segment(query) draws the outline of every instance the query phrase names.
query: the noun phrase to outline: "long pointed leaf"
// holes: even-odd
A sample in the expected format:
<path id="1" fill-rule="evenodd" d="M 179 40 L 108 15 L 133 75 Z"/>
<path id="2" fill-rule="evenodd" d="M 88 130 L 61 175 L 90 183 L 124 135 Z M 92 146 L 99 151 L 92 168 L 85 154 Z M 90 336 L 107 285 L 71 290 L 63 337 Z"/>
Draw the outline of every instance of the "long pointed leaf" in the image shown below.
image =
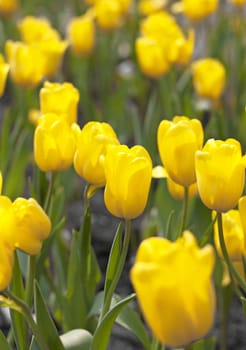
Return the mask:
<path id="1" fill-rule="evenodd" d="M 113 325 L 117 317 L 122 310 L 135 296 L 135 294 L 132 294 L 127 297 L 119 302 L 111 308 L 109 312 L 107 313 L 99 326 L 95 332 L 93 338 L 92 347 L 91 345 L 91 350 L 107 350 L 107 348 L 111 333 Z"/>
<path id="2" fill-rule="evenodd" d="M 7 340 L 1 330 L 0 333 L 0 349 L 3 350 L 11 350 L 11 349 L 7 341 Z"/>

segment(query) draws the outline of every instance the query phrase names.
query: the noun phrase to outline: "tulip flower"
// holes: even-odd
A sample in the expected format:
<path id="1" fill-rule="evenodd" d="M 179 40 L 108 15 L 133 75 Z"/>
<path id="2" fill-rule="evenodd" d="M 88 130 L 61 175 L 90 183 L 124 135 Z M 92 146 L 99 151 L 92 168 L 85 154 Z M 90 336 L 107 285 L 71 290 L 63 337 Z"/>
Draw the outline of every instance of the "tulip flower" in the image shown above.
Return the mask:
<path id="1" fill-rule="evenodd" d="M 70 124 L 77 122 L 77 112 L 79 97 L 79 92 L 77 88 L 71 83 L 66 82 L 64 83 L 53 83 L 46 80 L 44 84 L 40 91 L 40 104 L 41 114 L 54 113 L 64 119 Z"/>
<path id="2" fill-rule="evenodd" d="M 7 17 L 12 15 L 19 7 L 19 0 L 0 0 L 0 14 Z"/>
<path id="3" fill-rule="evenodd" d="M 86 124 L 79 133 L 77 141 L 77 147 L 74 158 L 74 167 L 77 174 L 87 181 L 90 184 L 97 186 L 104 186 L 105 184 L 104 162 L 105 156 L 108 150 L 109 146 L 114 145 L 118 145 L 119 143 L 118 139 L 114 131 L 111 126 L 107 123 L 101 122 L 95 122 L 91 121 Z"/>
<path id="4" fill-rule="evenodd" d="M 175 8 L 176 12 L 182 12 L 192 21 L 198 21 L 202 20 L 215 12 L 216 12 L 219 2 L 218 0 L 205 0 L 207 1 L 201 0 L 182 0 L 182 1 L 176 4 L 175 3 Z"/>
<path id="5" fill-rule="evenodd" d="M 114 216 L 129 220 L 138 217 L 144 211 L 147 201 L 151 182 L 152 172 L 152 161 L 147 151 L 141 146 L 135 146 L 129 149 L 126 145 L 119 145 L 110 148 L 105 158 L 104 165 L 106 184 L 104 195 L 104 201 L 107 208 Z"/>
<path id="6" fill-rule="evenodd" d="M 194 88 L 198 95 L 202 97 L 208 98 L 212 100 L 216 100 L 220 98 L 224 90 L 225 84 L 225 79 L 226 75 L 224 66 L 221 62 L 215 59 L 209 58 L 200 59 L 192 63 L 192 68 L 193 82 Z"/>
<path id="7" fill-rule="evenodd" d="M 239 210 L 233 209 L 227 212 L 222 214 L 222 219 L 223 231 L 225 243 L 229 256 L 232 261 L 241 261 L 242 256 L 246 256 L 246 244 L 245 246 L 246 238 L 246 232 L 244 232 L 241 219 Z M 216 248 L 220 256 L 223 257 L 219 241 L 218 226 L 214 224 L 214 240 Z M 212 215 L 214 219 L 216 215 L 216 212 L 212 211 Z"/>
<path id="8" fill-rule="evenodd" d="M 195 152 L 202 148 L 203 140 L 203 130 L 200 121 L 196 119 L 190 119 L 184 116 L 175 116 L 172 121 L 164 120 L 159 124 L 157 137 L 158 141 L 158 147 L 161 159 L 162 162 L 170 178 L 176 183 L 182 186 L 187 187 L 196 182 L 195 165 Z"/>
<path id="9" fill-rule="evenodd" d="M 7 77 L 9 70 L 9 64 L 6 63 L 4 59 L 3 55 L 0 54 L 0 98 L 3 95 L 6 83 Z"/>
<path id="10" fill-rule="evenodd" d="M 182 347 L 196 340 L 205 336 L 209 331 L 213 324 L 215 308 L 215 293 L 213 284 L 211 280 L 214 264 L 214 253 L 212 245 L 207 245 L 203 248 L 199 248 L 192 233 L 188 231 L 184 231 L 183 236 L 173 243 L 165 238 L 157 237 L 146 238 L 140 245 L 138 249 L 135 262 L 130 272 L 131 280 L 144 316 L 154 335 L 164 344 L 175 348 Z"/>
<path id="11" fill-rule="evenodd" d="M 12 206 L 15 218 L 16 230 L 13 235 L 15 249 L 20 249 L 30 255 L 34 255 L 39 253 L 42 245 L 42 241 L 48 237 L 50 233 L 51 229 L 51 223 L 49 218 L 35 199 L 31 198 L 27 199 L 23 198 L 18 198 L 13 202 Z"/>
<path id="12" fill-rule="evenodd" d="M 167 184 L 168 190 L 171 195 L 174 199 L 180 200 L 184 200 L 185 196 L 185 191 L 184 186 L 182 186 L 176 183 L 169 177 L 167 177 Z M 197 193 L 197 183 L 195 182 L 189 186 L 189 190 L 188 195 L 191 200 Z"/>
<path id="13" fill-rule="evenodd" d="M 34 137 L 34 155 L 35 161 L 39 168 L 43 171 L 61 171 L 69 168 L 73 162 L 73 158 L 76 146 L 76 131 L 75 133 L 76 126 L 71 126 L 63 119 L 58 116 L 54 113 L 47 113 L 40 117 L 38 121 L 38 125 L 35 130 Z"/>
<path id="14" fill-rule="evenodd" d="M 2 291 L 7 288 L 7 287 L 11 281 L 12 276 L 12 272 L 14 260 L 13 250 L 9 245 L 9 244 L 1 239 L 0 242 L 0 267 L 1 265 L 0 272 L 0 291 Z"/>
<path id="15" fill-rule="evenodd" d="M 235 207 L 244 189 L 245 177 L 245 155 L 243 158 L 242 156 L 240 143 L 234 139 L 227 139 L 226 141 L 209 139 L 206 143 L 202 150 L 197 150 L 195 157 L 195 162 L 198 191 L 203 202 L 208 208 L 215 210 L 218 212 L 225 212 Z"/>
<path id="16" fill-rule="evenodd" d="M 166 57 L 160 44 L 156 40 L 146 37 L 139 37 L 136 41 L 136 52 L 139 65 L 142 72 L 147 76 L 154 78 L 159 78 L 169 71 L 170 65 Z"/>
<path id="17" fill-rule="evenodd" d="M 140 14 L 146 16 L 161 10 L 166 6 L 168 1 L 166 0 L 140 0 L 138 4 L 138 10 Z"/>
<path id="18" fill-rule="evenodd" d="M 73 52 L 78 55 L 83 57 L 89 55 L 93 51 L 95 44 L 95 32 L 94 19 L 87 15 L 82 15 L 84 16 L 76 17 L 72 18 L 68 25 L 67 32 L 67 36 Z"/>
<path id="19" fill-rule="evenodd" d="M 25 43 L 30 44 L 36 43 L 42 41 L 55 40 L 59 40 L 60 36 L 58 32 L 54 29 L 52 27 L 50 23 L 47 18 L 42 18 L 31 16 L 26 16 L 18 22 L 18 28 L 20 32 L 21 36 L 21 38 Z"/>
<path id="20" fill-rule="evenodd" d="M 9 65 L 10 71 L 10 75 L 13 80 L 16 84 L 26 88 L 32 88 L 37 86 L 41 81 L 44 75 L 45 58 L 36 44 L 29 45 L 22 42 L 14 42 L 10 40 L 7 40 L 5 47 L 7 58 Z"/>

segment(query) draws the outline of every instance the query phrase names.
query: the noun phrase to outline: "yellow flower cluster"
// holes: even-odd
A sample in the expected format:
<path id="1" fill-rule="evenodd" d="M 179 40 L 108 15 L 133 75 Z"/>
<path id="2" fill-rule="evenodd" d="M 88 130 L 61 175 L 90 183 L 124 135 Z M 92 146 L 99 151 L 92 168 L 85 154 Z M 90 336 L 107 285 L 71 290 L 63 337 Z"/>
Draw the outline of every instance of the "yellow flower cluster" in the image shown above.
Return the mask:
<path id="1" fill-rule="evenodd" d="M 60 67 L 64 53 L 68 45 L 67 41 L 61 39 L 58 31 L 51 26 L 47 19 L 28 16 L 19 21 L 18 26 L 22 40 L 18 41 L 6 40 L 5 49 L 10 69 L 10 75 L 15 83 L 24 87 L 32 88 L 38 85 L 42 79 L 54 77 Z"/>
<path id="2" fill-rule="evenodd" d="M 14 250 L 19 249 L 30 255 L 35 255 L 39 253 L 41 248 L 42 242 L 45 239 L 49 236 L 51 229 L 51 223 L 49 218 L 35 199 L 31 198 L 27 199 L 19 197 L 13 203 L 7 196 L 0 195 L 0 219 L 1 223 L 0 234 L 1 238 L 0 243 L 0 265 L 5 267 L 0 270 L 0 291 L 4 290 L 7 287 L 11 280 L 14 257 Z M 2 183 L 2 176 L 0 182 Z"/>
<path id="3" fill-rule="evenodd" d="M 187 39 L 181 29 L 177 24 L 174 17 L 164 11 L 160 11 L 150 15 L 142 20 L 140 27 L 140 36 L 136 40 L 136 48 L 137 58 L 141 69 L 144 74 L 152 78 L 159 78 L 169 71 L 170 67 L 174 64 L 183 64 L 185 65 L 189 63 L 193 51 L 194 43 L 194 32 L 190 30 Z"/>

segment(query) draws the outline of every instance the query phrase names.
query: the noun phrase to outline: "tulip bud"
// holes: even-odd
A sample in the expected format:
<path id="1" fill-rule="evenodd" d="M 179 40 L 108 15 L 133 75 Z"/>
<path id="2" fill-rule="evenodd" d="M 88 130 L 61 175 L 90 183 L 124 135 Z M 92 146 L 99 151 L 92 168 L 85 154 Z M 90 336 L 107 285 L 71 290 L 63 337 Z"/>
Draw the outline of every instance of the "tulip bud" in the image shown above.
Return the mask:
<path id="1" fill-rule="evenodd" d="M 221 62 L 215 59 L 209 58 L 201 59 L 196 61 L 192 64 L 193 84 L 195 90 L 199 96 L 215 100 L 219 99 L 222 94 L 224 90 L 225 84 L 225 75 L 226 77 L 225 69 Z"/>
<path id="2" fill-rule="evenodd" d="M 105 158 L 104 166 L 106 181 L 106 185 L 104 195 L 104 199 L 106 207 L 114 216 L 126 219 L 133 219 L 140 215 L 144 210 L 147 202 L 152 176 L 152 161 L 147 151 L 141 146 L 135 146 L 129 149 L 126 145 L 119 145 L 110 148 Z"/>
<path id="3" fill-rule="evenodd" d="M 63 119 L 59 117 L 53 113 L 48 113 L 39 118 L 38 125 L 35 130 L 34 137 L 34 155 L 35 161 L 39 168 L 43 171 L 59 171 L 67 169 L 72 165 L 73 159 L 74 154 L 76 146 L 76 138 L 74 129 L 76 126 L 71 126 Z"/>
<path id="4" fill-rule="evenodd" d="M 74 167 L 77 174 L 83 178 L 89 183 L 98 186 L 104 186 L 105 182 L 104 163 L 104 159 L 108 149 L 112 145 L 118 145 L 119 143 L 118 139 L 114 131 L 111 126 L 107 123 L 95 122 L 87 122 L 79 133 L 77 141 L 77 149 L 75 153 L 74 160 Z"/>
<path id="5" fill-rule="evenodd" d="M 53 83 L 46 81 L 40 91 L 40 108 L 42 114 L 50 113 L 54 113 L 60 116 L 65 118 L 69 124 L 75 123 L 77 120 L 77 109 L 79 98 L 79 92 L 77 88 L 73 86 L 73 84 L 67 82 L 63 83 Z"/>
<path id="6" fill-rule="evenodd" d="M 0 14 L 7 17 L 12 15 L 19 7 L 19 0 L 0 0 Z"/>
<path id="7" fill-rule="evenodd" d="M 205 0 L 207 1 L 201 0 L 182 0 L 182 9 L 184 13 L 190 20 L 194 21 L 198 21 L 203 19 L 214 13 L 217 9 L 219 1 L 217 0 Z"/>
<path id="8" fill-rule="evenodd" d="M 205 336 L 209 331 L 213 324 L 215 308 L 215 293 L 213 284 L 211 280 L 214 264 L 214 254 L 213 247 L 209 245 L 199 248 L 194 237 L 191 232 L 185 231 L 182 237 L 176 241 L 172 242 L 160 237 L 153 237 L 143 240 L 138 249 L 135 263 L 132 268 L 130 275 L 136 295 L 144 316 L 152 331 L 159 341 L 174 348 L 182 347 L 196 340 Z"/>
<path id="9" fill-rule="evenodd" d="M 200 121 L 196 119 L 190 119 L 184 116 L 175 116 L 172 121 L 164 120 L 159 124 L 157 137 L 158 141 L 158 148 L 162 162 L 170 178 L 178 184 L 186 187 L 196 182 L 195 165 L 195 152 L 202 148 L 203 140 L 203 130 Z"/>
<path id="10" fill-rule="evenodd" d="M 16 226 L 16 230 L 13 235 L 13 237 L 15 244 L 15 248 L 20 249 L 26 253 L 32 255 L 38 254 L 41 250 L 42 242 L 45 239 L 49 236 L 51 228 L 51 223 L 49 218 L 38 203 L 33 198 L 27 199 L 21 198 L 17 198 L 13 203 L 13 209 L 15 218 Z"/>
<path id="11" fill-rule="evenodd" d="M 208 208 L 221 212 L 225 212 L 235 207 L 244 189 L 245 177 L 245 160 L 242 156 L 240 143 L 234 139 L 228 139 L 225 141 L 209 139 L 206 143 L 202 150 L 197 150 L 195 157 L 195 162 L 198 191 L 203 202 Z"/>
<path id="12" fill-rule="evenodd" d="M 83 57 L 89 55 L 93 51 L 95 44 L 95 36 L 94 19 L 90 16 L 83 15 L 85 16 L 76 17 L 72 18 L 69 24 L 68 23 L 67 34 L 68 40 L 74 53 L 78 55 Z"/>

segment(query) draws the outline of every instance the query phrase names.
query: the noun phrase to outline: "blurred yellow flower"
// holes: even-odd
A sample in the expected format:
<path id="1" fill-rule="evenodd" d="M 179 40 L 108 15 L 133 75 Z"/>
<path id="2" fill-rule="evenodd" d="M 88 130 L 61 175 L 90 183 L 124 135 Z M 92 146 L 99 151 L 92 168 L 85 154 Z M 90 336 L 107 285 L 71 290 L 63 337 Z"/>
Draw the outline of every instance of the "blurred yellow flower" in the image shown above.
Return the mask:
<path id="1" fill-rule="evenodd" d="M 225 212 L 235 207 L 243 191 L 245 182 L 245 156 L 242 158 L 241 145 L 236 139 L 227 139 L 226 141 L 209 139 L 206 143 L 202 150 L 197 151 L 195 156 L 196 178 L 197 176 L 198 191 L 203 202 L 208 208 L 221 212 Z"/>
<path id="2" fill-rule="evenodd" d="M 7 16 L 5 17 L 12 15 L 19 7 L 19 0 L 0 0 L 0 14 L 3 16 Z"/>
<path id="3" fill-rule="evenodd" d="M 218 60 L 211 58 L 204 58 L 193 62 L 191 67 L 192 71 L 193 79 L 193 83 L 196 93 L 202 97 L 209 98 L 213 100 L 219 99 L 222 94 L 224 90 L 225 85 L 226 73 L 225 69 L 222 63 Z"/>
<path id="4" fill-rule="evenodd" d="M 98 186 L 105 186 L 104 160 L 105 156 L 109 147 L 113 145 L 118 145 L 119 143 L 118 139 L 113 129 L 108 123 L 91 121 L 84 125 L 82 129 L 79 133 L 77 139 L 77 147 L 74 158 L 74 168 L 78 175 L 84 179 L 90 184 Z"/>
<path id="5" fill-rule="evenodd" d="M 43 240 L 47 239 L 50 233 L 51 229 L 51 223 L 49 218 L 35 199 L 31 198 L 27 199 L 23 198 L 17 198 L 12 205 L 15 218 L 16 230 L 13 235 L 15 249 L 20 249 L 27 254 L 34 255 L 39 253 L 41 249 Z"/>
<path id="6" fill-rule="evenodd" d="M 40 104 L 41 114 L 51 113 L 55 113 L 60 117 L 64 119 L 70 124 L 77 122 L 77 111 L 79 99 L 79 92 L 77 88 L 71 83 L 66 82 L 62 83 L 53 83 L 46 80 L 43 86 L 40 91 Z"/>
<path id="7" fill-rule="evenodd" d="M 67 123 L 67 121 L 61 118 L 54 113 L 48 113 L 41 116 L 38 121 L 38 124 L 35 130 L 34 137 L 34 158 L 36 163 L 41 170 L 46 172 L 49 171 L 60 171 L 68 169 L 72 165 L 74 153 L 76 148 L 76 137 L 74 129 L 74 123 L 72 126 Z"/>
<path id="8" fill-rule="evenodd" d="M 5 62 L 4 58 L 2 54 L 0 54 L 0 98 L 3 95 L 5 87 L 8 74 L 9 70 L 9 64 Z"/>
<path id="9" fill-rule="evenodd" d="M 0 267 L 1 265 L 0 272 L 0 291 L 2 291 L 7 288 L 11 281 L 12 276 L 12 272 L 14 260 L 13 250 L 9 245 L 8 243 L 1 239 L 0 242 Z"/>
<path id="10" fill-rule="evenodd" d="M 228 1 L 234 5 L 242 6 L 243 5 L 246 3 L 246 0 L 230 0 Z"/>
<path id="11" fill-rule="evenodd" d="M 95 44 L 95 30 L 94 19 L 90 16 L 85 15 L 78 17 L 73 17 L 70 21 L 67 28 L 67 37 L 72 49 L 74 53 L 82 57 L 91 54 L 94 48 Z"/>
<path id="12" fill-rule="evenodd" d="M 5 44 L 5 49 L 10 70 L 10 75 L 13 81 L 18 85 L 28 88 L 32 88 L 37 86 L 41 81 L 44 75 L 44 70 L 45 58 L 36 44 L 29 45 L 22 42 L 16 42 L 9 40 Z"/>
<path id="13" fill-rule="evenodd" d="M 106 181 L 104 196 L 104 201 L 106 206 L 110 213 L 117 217 L 128 219 L 133 219 L 141 215 L 145 208 L 147 202 L 152 176 L 152 162 L 148 153 L 144 147 L 140 146 L 135 146 L 129 149 L 126 145 L 118 145 L 110 148 L 105 156 L 104 166 Z"/>
<path id="14" fill-rule="evenodd" d="M 181 0 L 181 1 L 174 4 L 173 7 L 173 11 L 176 12 L 183 12 L 190 20 L 195 21 L 199 21 L 207 17 L 215 12 L 216 12 L 219 2 L 219 0 Z"/>
<path id="15" fill-rule="evenodd" d="M 136 41 L 136 52 L 138 60 L 139 65 L 142 72 L 147 76 L 154 78 L 159 78 L 169 71 L 170 65 L 164 54 L 162 46 L 156 40 L 146 37 L 139 37 Z"/>
<path id="16" fill-rule="evenodd" d="M 94 5 L 95 17 L 96 20 L 98 24 L 101 29 L 109 31 L 113 30 L 117 28 L 123 23 L 124 17 L 126 14 L 129 8 L 132 1 L 133 0 L 97 0 Z"/>
<path id="17" fill-rule="evenodd" d="M 141 15 L 149 15 L 162 9 L 167 5 L 168 1 L 169 0 L 140 0 L 138 3 L 138 10 Z"/>
<path id="18" fill-rule="evenodd" d="M 161 121 L 158 128 L 157 138 L 158 144 L 158 148 L 161 160 L 170 178 L 179 185 L 187 187 L 196 182 L 195 165 L 195 152 L 202 148 L 204 135 L 201 123 L 198 119 L 190 119 L 184 116 L 175 116 L 172 121 L 166 120 Z"/>
<path id="19" fill-rule="evenodd" d="M 58 32 L 54 29 L 52 27 L 50 23 L 47 18 L 43 17 L 25 16 L 25 17 L 21 19 L 18 23 L 18 28 L 20 32 L 22 41 L 23 41 L 28 44 L 36 43 L 41 41 L 56 40 L 60 40 L 60 36 Z"/>
<path id="20" fill-rule="evenodd" d="M 154 334 L 163 344 L 173 347 L 182 347 L 197 339 L 204 337 L 209 331 L 213 324 L 215 308 L 215 293 L 213 284 L 211 280 L 214 264 L 214 253 L 212 245 L 208 245 L 203 248 L 199 248 L 192 233 L 186 230 L 178 241 L 172 242 L 160 237 L 153 237 L 145 239 L 140 245 L 137 252 L 135 264 L 133 266 L 130 274 L 133 285 L 136 292 L 137 298 L 146 320 Z"/>
<path id="21" fill-rule="evenodd" d="M 189 62 L 193 52 L 194 44 L 194 31 L 189 31 L 188 38 L 186 38 L 181 29 L 177 24 L 174 17 L 164 11 L 160 11 L 150 15 L 141 21 L 140 26 L 140 37 L 136 39 L 136 52 L 140 67 L 144 74 L 155 78 L 159 78 L 169 70 L 172 64 L 186 64 Z"/>
<path id="22" fill-rule="evenodd" d="M 222 218 L 223 232 L 226 248 L 231 260 L 234 261 L 241 261 L 242 255 L 246 257 L 246 232 L 244 232 L 239 211 L 240 210 L 232 209 L 227 212 L 222 214 Z M 219 240 L 218 227 L 217 222 L 214 226 L 214 240 L 216 249 L 221 257 L 223 257 Z M 212 218 L 214 219 L 216 215 L 216 211 L 212 211 Z"/>

